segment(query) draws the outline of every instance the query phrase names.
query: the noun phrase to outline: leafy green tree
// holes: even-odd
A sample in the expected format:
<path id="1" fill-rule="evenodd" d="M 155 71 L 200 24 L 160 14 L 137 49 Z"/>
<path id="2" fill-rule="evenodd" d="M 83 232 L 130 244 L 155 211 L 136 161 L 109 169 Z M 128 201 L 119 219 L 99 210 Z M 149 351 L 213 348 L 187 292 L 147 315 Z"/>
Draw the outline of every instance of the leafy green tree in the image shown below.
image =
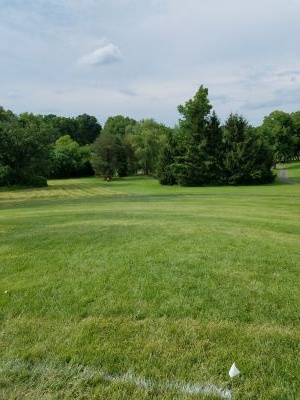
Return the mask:
<path id="1" fill-rule="evenodd" d="M 75 140 L 76 132 L 78 128 L 78 124 L 76 120 L 73 118 L 59 116 L 55 116 L 51 114 L 52 115 L 48 115 L 44 116 L 44 119 L 46 123 L 52 126 L 54 134 L 53 143 L 59 138 L 59 137 L 68 135 L 69 136 L 74 140 Z"/>
<path id="2" fill-rule="evenodd" d="M 296 111 L 298 112 L 291 113 L 291 115 L 293 126 L 293 130 L 295 137 L 294 142 L 295 140 L 295 151 L 294 155 L 297 160 L 300 160 L 300 111 Z"/>
<path id="3" fill-rule="evenodd" d="M 138 163 L 137 158 L 133 144 L 132 138 L 132 134 L 128 133 L 126 133 L 122 140 L 122 145 L 124 150 L 126 154 L 126 175 L 134 175 L 137 173 L 138 169 Z"/>
<path id="4" fill-rule="evenodd" d="M 115 115 L 117 116 L 112 116 L 107 119 L 104 126 L 103 131 L 103 133 L 110 134 L 123 138 L 126 134 L 131 133 L 133 128 L 137 123 L 137 121 L 128 117 L 125 117 L 121 115 Z"/>
<path id="5" fill-rule="evenodd" d="M 156 171 L 159 154 L 162 147 L 166 140 L 169 130 L 169 128 L 167 128 L 162 124 L 158 123 L 152 119 L 146 119 L 148 120 L 143 120 L 136 124 L 130 137 L 133 149 L 134 149 L 139 169 L 141 169 L 144 174 L 154 174 Z"/>
<path id="6" fill-rule="evenodd" d="M 291 115 L 282 111 L 274 111 L 264 118 L 263 123 L 260 128 L 260 132 L 272 147 L 275 155 L 276 162 L 281 162 L 290 161 L 296 157 L 298 146 L 299 140 L 297 134 L 294 130 L 293 119 Z"/>
<path id="7" fill-rule="evenodd" d="M 15 114 L 11 111 L 9 110 L 5 110 L 1 105 L 0 108 L 0 122 L 8 122 L 13 123 L 16 119 L 17 118 Z"/>
<path id="8" fill-rule="evenodd" d="M 116 153 L 116 160 L 117 164 L 116 166 L 117 174 L 119 177 L 123 177 L 128 176 L 128 166 L 127 153 L 126 148 L 121 137 L 117 136 L 115 137 Z"/>
<path id="9" fill-rule="evenodd" d="M 35 118 L 29 114 L 23 114 L 19 119 L 10 115 L 10 120 L 1 121 L 0 126 L 0 162 L 2 179 L 2 184 L 33 185 L 40 185 L 42 181 L 46 184 L 46 179 L 38 179 L 37 176 L 47 176 L 50 166 L 50 146 L 52 139 L 52 132 L 48 125 L 43 123 L 42 119 Z"/>
<path id="10" fill-rule="evenodd" d="M 89 146 L 81 146 L 75 141 L 71 139 L 69 135 L 65 135 L 57 139 L 53 147 L 52 166 L 51 172 L 51 176 L 57 178 L 66 178 L 78 176 L 91 175 L 92 171 L 90 164 L 91 152 Z"/>
<path id="11" fill-rule="evenodd" d="M 13 141 L 9 134 L 10 127 L 13 125 L 18 127 L 18 123 L 17 118 L 10 110 L 6 110 L 2 107 L 0 107 L 0 186 L 5 186 L 11 184 L 11 178 L 12 152 L 13 146 L 12 148 Z"/>
<path id="12" fill-rule="evenodd" d="M 113 135 L 102 133 L 96 140 L 93 145 L 92 150 L 92 156 L 91 163 L 96 176 L 101 176 L 106 180 L 110 180 L 117 172 L 118 163 L 117 154 L 117 146 L 116 139 Z"/>
<path id="13" fill-rule="evenodd" d="M 21 113 L 18 118 L 18 122 L 20 127 L 34 126 L 39 127 L 42 125 L 45 126 L 45 121 L 44 121 L 42 116 L 41 115 L 37 115 L 32 113 L 24 112 L 25 113 Z"/>
<path id="14" fill-rule="evenodd" d="M 102 128 L 95 117 L 85 114 L 79 115 L 75 118 L 65 117 L 50 114 L 44 116 L 43 119 L 47 124 L 51 125 L 54 136 L 53 141 L 54 143 L 59 137 L 68 135 L 72 140 L 76 141 L 79 145 L 83 146 L 88 144 L 92 144 L 99 135 L 100 135 Z"/>
<path id="15" fill-rule="evenodd" d="M 97 121 L 96 117 L 88 115 L 89 114 L 84 114 L 77 116 L 75 120 L 77 124 L 76 130 L 75 130 L 73 138 L 75 141 L 81 145 L 84 145 L 93 143 L 100 134 L 102 129 L 101 125 Z"/>
<path id="16" fill-rule="evenodd" d="M 119 115 L 113 116 L 107 119 L 103 129 L 103 134 L 107 134 L 112 135 L 116 138 L 116 142 L 117 148 L 116 147 L 117 157 L 117 172 L 120 177 L 124 177 L 130 174 L 135 170 L 134 163 L 133 148 L 128 137 L 137 123 L 138 122 L 133 119 Z"/>

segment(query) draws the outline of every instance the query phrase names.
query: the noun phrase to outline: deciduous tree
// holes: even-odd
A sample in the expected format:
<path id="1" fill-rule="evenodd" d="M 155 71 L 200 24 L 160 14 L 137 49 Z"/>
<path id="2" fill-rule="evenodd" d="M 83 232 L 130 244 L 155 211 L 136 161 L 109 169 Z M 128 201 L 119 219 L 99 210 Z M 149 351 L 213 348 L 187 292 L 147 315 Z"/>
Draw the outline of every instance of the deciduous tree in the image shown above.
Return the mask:
<path id="1" fill-rule="evenodd" d="M 105 180 L 109 180 L 117 173 L 117 147 L 116 138 L 112 135 L 103 133 L 99 136 L 94 143 L 92 149 L 92 157 L 91 162 L 96 176 L 102 176 Z"/>
<path id="2" fill-rule="evenodd" d="M 29 114 L 22 114 L 19 119 L 15 116 L 10 115 L 9 120 L 0 121 L 0 162 L 2 179 L 2 184 L 33 185 L 40 185 L 42 181 L 46 184 L 46 179 L 37 179 L 38 176 L 46 177 L 49 171 L 50 165 L 50 146 L 52 139 L 52 132 L 48 125 L 44 123 L 41 118 L 35 118 Z"/>
<path id="3" fill-rule="evenodd" d="M 51 177 L 60 178 L 65 178 L 88 175 L 91 175 L 93 171 L 90 164 L 91 154 L 90 145 L 80 146 L 77 142 L 71 139 L 69 135 L 65 135 L 57 139 L 53 147 L 52 163 L 51 172 Z"/>
<path id="4" fill-rule="evenodd" d="M 139 168 L 143 171 L 144 174 L 148 174 L 155 173 L 156 171 L 159 154 L 162 147 L 166 140 L 169 130 L 169 128 L 167 128 L 162 124 L 158 123 L 152 119 L 146 119 L 148 120 L 143 120 L 136 124 L 130 137 L 131 142 L 134 150 Z"/>
<path id="5" fill-rule="evenodd" d="M 260 131 L 272 147 L 274 151 L 275 157 L 276 162 L 284 161 L 290 161 L 297 156 L 298 148 L 299 138 L 294 130 L 293 119 L 291 115 L 282 111 L 274 111 L 264 118 L 262 126 L 260 127 Z"/>

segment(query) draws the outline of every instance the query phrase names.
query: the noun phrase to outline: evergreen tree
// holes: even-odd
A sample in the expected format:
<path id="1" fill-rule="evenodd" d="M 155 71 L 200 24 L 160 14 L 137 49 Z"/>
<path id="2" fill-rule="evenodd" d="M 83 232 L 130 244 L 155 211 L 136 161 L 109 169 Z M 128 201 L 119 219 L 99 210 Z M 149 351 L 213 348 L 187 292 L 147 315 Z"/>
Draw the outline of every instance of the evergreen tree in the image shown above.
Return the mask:
<path id="1" fill-rule="evenodd" d="M 199 186 L 211 183 L 210 166 L 214 155 L 209 153 L 211 147 L 209 142 L 214 130 L 211 123 L 216 124 L 216 119 L 212 117 L 210 113 L 212 108 L 208 98 L 208 90 L 201 85 L 194 98 L 179 106 L 178 110 L 183 117 L 180 121 L 179 129 L 182 137 L 182 143 L 183 151 L 181 156 L 178 156 L 174 167 L 175 173 L 178 183 L 185 186 Z"/>
<path id="2" fill-rule="evenodd" d="M 274 176 L 271 170 L 273 163 L 273 153 L 271 149 L 255 132 L 255 131 L 242 116 L 235 114 L 231 114 L 227 120 L 224 127 L 224 163 L 226 179 L 227 183 L 235 185 L 242 184 L 267 183 L 273 180 Z"/>
<path id="3" fill-rule="evenodd" d="M 224 152 L 223 133 L 220 121 L 215 112 L 213 111 L 212 115 L 209 117 L 207 129 L 206 134 L 207 139 L 206 146 L 206 158 L 205 163 L 208 171 L 207 182 L 210 184 L 221 184 L 225 183 L 223 154 Z"/>
<path id="4" fill-rule="evenodd" d="M 178 109 L 183 117 L 180 121 L 179 132 L 175 145 L 169 145 L 165 146 L 161 155 L 158 170 L 158 178 L 162 184 L 171 184 L 176 183 L 186 186 L 196 186 L 218 184 L 246 184 L 270 182 L 275 178 L 272 172 L 273 158 L 273 151 L 264 140 L 256 134 L 254 130 L 242 116 L 231 114 L 228 119 L 223 130 L 216 114 L 211 111 L 211 106 L 209 102 L 207 89 L 201 86 L 195 96 Z"/>
<path id="5" fill-rule="evenodd" d="M 166 143 L 163 147 L 163 148 L 159 156 L 157 167 L 157 177 L 160 183 L 164 185 L 173 185 L 177 183 L 176 177 L 174 171 L 174 164 L 175 160 L 174 153 L 174 147 L 171 146 L 170 143 Z"/>

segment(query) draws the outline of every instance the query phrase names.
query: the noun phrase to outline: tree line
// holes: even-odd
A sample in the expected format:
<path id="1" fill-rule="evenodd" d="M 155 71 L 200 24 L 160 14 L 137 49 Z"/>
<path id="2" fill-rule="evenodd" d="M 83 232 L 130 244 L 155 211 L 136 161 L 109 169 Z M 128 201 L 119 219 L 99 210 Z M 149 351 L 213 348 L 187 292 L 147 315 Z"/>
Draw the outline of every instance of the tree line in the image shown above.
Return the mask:
<path id="1" fill-rule="evenodd" d="M 42 186 L 47 185 L 47 178 L 56 178 L 88 175 L 93 173 L 90 162 L 91 154 L 90 144 L 98 137 L 101 131 L 101 126 L 95 117 L 85 114 L 72 118 L 49 115 L 44 116 L 27 113 L 23 113 L 17 116 L 10 111 L 0 107 L 0 186 L 11 185 Z"/>
<path id="2" fill-rule="evenodd" d="M 194 97 L 178 107 L 181 118 L 177 126 L 170 128 L 151 119 L 138 121 L 120 115 L 107 118 L 103 128 L 94 116 L 83 114 L 76 117 L 64 117 L 53 115 L 36 115 L 28 113 L 17 115 L 0 107 L 0 186 L 15 185 L 38 186 L 47 185 L 47 178 L 64 178 L 96 175 L 108 180 L 116 176 L 123 177 L 140 173 L 155 175 L 161 184 L 194 185 L 256 184 L 270 182 L 274 179 L 273 168 L 276 163 L 300 159 L 300 112 L 290 113 L 275 111 L 265 117 L 261 126 L 253 128 L 241 114 L 231 114 L 222 126 L 208 99 L 208 90 L 201 85 Z"/>

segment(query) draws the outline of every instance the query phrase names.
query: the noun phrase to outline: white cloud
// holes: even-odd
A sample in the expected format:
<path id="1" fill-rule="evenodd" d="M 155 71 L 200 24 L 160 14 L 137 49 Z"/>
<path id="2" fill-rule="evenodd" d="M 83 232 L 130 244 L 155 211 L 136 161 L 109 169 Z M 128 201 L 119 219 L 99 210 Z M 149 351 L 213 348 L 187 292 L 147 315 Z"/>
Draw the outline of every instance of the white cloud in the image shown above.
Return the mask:
<path id="1" fill-rule="evenodd" d="M 193 96 L 201 84 L 208 88 L 211 101 L 219 117 L 224 120 L 230 112 L 241 112 L 254 124 L 260 123 L 263 116 L 279 104 L 289 113 L 299 107 L 298 102 L 300 76 L 298 47 L 300 0 L 254 0 L 250 2 L 237 0 L 185 0 L 147 0 L 46 0 L 0 0 L 2 11 L 0 18 L 0 37 L 6 37 L 0 44 L 1 59 L 0 94 L 0 104 L 16 112 L 25 111 L 42 113 L 46 110 L 56 110 L 60 113 L 72 115 L 86 111 L 98 114 L 102 117 L 123 113 L 138 118 L 151 116 L 159 121 L 172 125 L 178 121 L 177 106 Z"/>
<path id="2" fill-rule="evenodd" d="M 108 44 L 95 50 L 91 53 L 85 55 L 79 59 L 79 65 L 95 66 L 99 66 L 111 64 L 118 62 L 121 58 L 121 52 L 119 48 L 115 45 L 111 43 Z"/>

